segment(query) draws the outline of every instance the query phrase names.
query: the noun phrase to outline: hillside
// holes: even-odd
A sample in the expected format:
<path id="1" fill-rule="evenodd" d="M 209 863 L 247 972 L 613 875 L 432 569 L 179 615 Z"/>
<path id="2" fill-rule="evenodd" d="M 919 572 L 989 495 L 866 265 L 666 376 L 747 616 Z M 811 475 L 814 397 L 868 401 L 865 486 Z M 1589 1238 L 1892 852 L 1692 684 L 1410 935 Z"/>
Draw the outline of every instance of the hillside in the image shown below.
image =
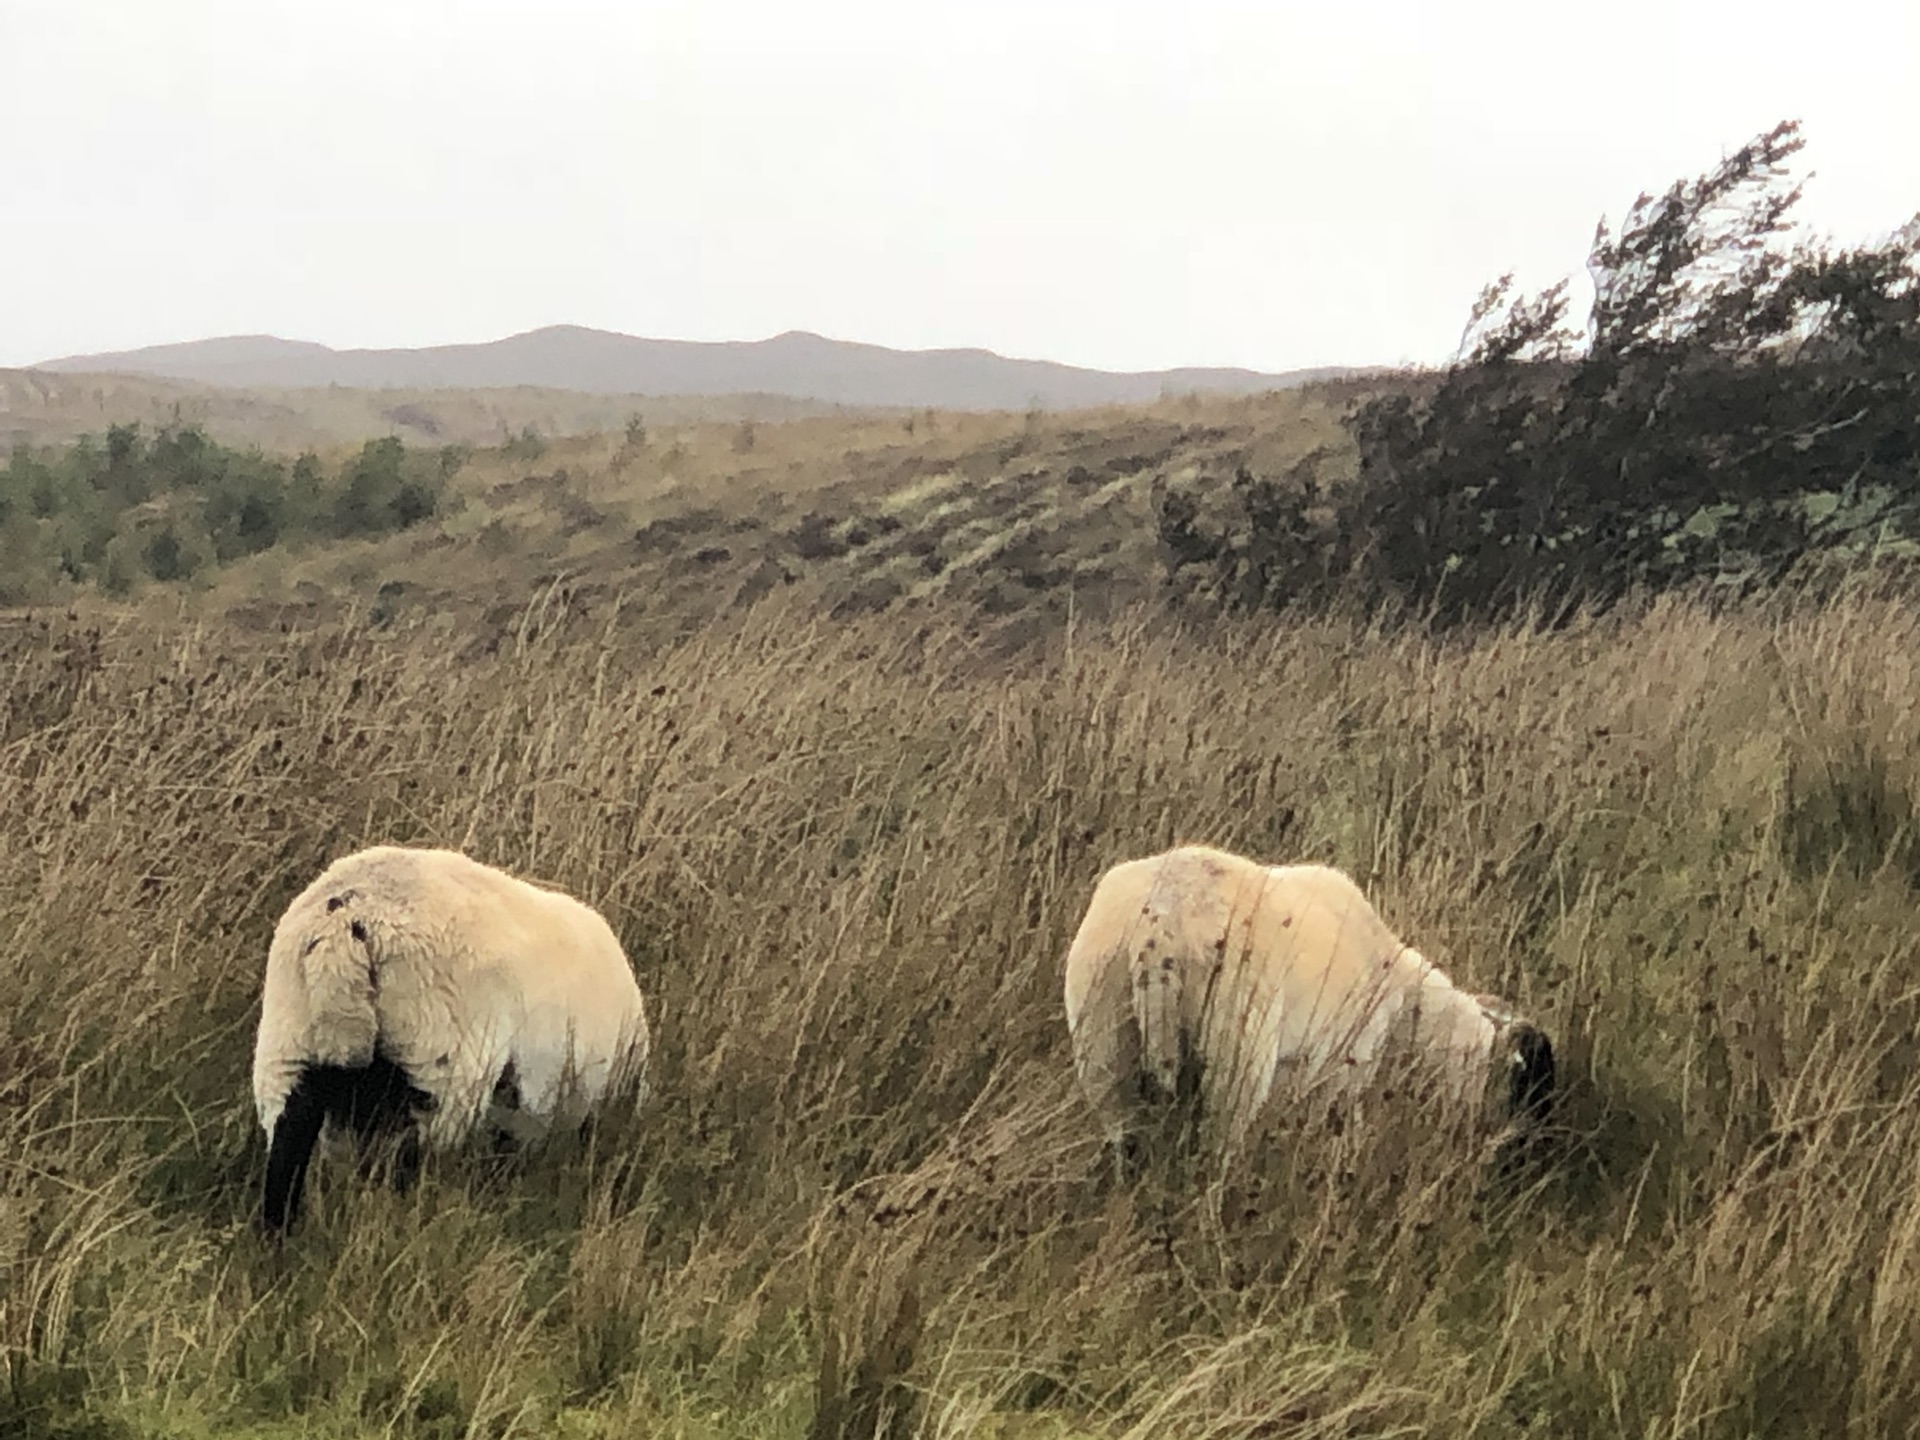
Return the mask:
<path id="1" fill-rule="evenodd" d="M 450 478 L 440 514 L 397 534 L 291 551 L 280 547 L 214 572 L 199 589 L 155 588 L 145 600 L 272 627 L 373 609 L 386 616 L 433 615 L 497 635 L 542 595 L 572 615 L 600 616 L 615 602 L 673 631 L 740 608 L 777 589 L 834 617 L 881 610 L 926 614 L 949 608 L 1012 641 L 1052 630 L 1068 611 L 1094 616 L 1165 590 L 1151 498 L 1161 484 L 1222 485 L 1241 462 L 1276 474 L 1316 447 L 1351 461 L 1337 396 L 1311 388 L 1259 397 L 1185 400 L 1060 416 L 815 417 L 774 424 L 702 422 L 653 428 L 638 447 L 609 434 L 477 452 Z"/>
<path id="2" fill-rule="evenodd" d="M 1277 476 L 1316 450 L 1329 486 L 1349 487 L 1357 452 L 1338 422 L 1358 383 L 1077 412 L 812 416 L 773 423 L 706 420 L 404 458 L 445 472 L 431 508 L 397 534 L 285 543 L 111 600 L 95 588 L 0 623 L 0 780 L 21 819 L 0 831 L 0 918 L 15 1009 L 0 1019 L 0 1152 L 22 1155 L 0 1267 L 19 1303 L 0 1431 L 72 1436 L 391 1433 L 874 1437 L 833 1417 L 884 1401 L 914 1407 L 926 1432 L 1031 1440 L 1334 1434 L 1828 1436 L 1917 1392 L 1905 1292 L 1915 1103 L 1906 938 L 1916 876 L 1912 600 L 1668 602 L 1555 631 L 1508 625 L 1449 637 L 1351 615 L 1228 618 L 1170 601 L 1153 498 L 1166 485 L 1217 507 L 1238 467 Z M 1344 865 L 1460 979 L 1518 1003 L 1553 1033 L 1567 1084 L 1543 1167 L 1513 1177 L 1460 1161 L 1450 1126 L 1388 1111 L 1362 1147 L 1282 1108 L 1219 1193 L 1164 1165 L 1118 1194 L 1077 1091 L 1058 995 L 1062 953 L 1102 867 L 1183 838 Z M 275 914 L 326 860 L 376 839 L 452 845 L 582 892 L 610 916 L 660 1018 L 653 1101 L 576 1147 L 512 1162 L 451 1155 L 405 1197 L 327 1165 L 289 1249 L 268 1256 L 249 1233 L 264 1156 L 245 1078 L 261 963 Z M 179 487 L 129 509 L 139 539 L 187 525 L 216 492 Z M 351 494 L 349 453 L 317 483 Z"/>
<path id="3" fill-rule="evenodd" d="M 485 389 L 525 386 L 600 394 L 667 396 L 762 395 L 847 406 L 986 410 L 1065 409 L 1142 402 L 1184 393 L 1255 393 L 1348 373 L 1332 368 L 1269 375 L 1241 369 L 1190 368 L 1136 373 L 1105 372 L 1044 361 L 1007 358 L 982 349 L 904 351 L 792 332 L 755 342 L 698 342 L 651 339 L 562 324 L 485 343 L 402 349 L 342 349 L 266 336 L 229 337 L 49 360 L 34 368 L 52 373 L 131 373 L 224 386 Z"/>
<path id="4" fill-rule="evenodd" d="M 618 431 L 637 413 L 648 425 L 690 423 L 701 419 L 773 421 L 839 412 L 843 407 L 770 395 L 656 396 L 586 392 L 528 386 L 491 389 L 392 388 L 363 390 L 334 384 L 316 388 L 238 387 L 155 375 L 0 369 L 0 446 L 56 444 L 103 432 L 112 424 L 138 423 L 151 429 L 167 423 L 195 424 L 221 442 L 287 453 L 351 444 L 392 434 L 412 444 L 495 445 L 530 428 L 547 437 Z"/>

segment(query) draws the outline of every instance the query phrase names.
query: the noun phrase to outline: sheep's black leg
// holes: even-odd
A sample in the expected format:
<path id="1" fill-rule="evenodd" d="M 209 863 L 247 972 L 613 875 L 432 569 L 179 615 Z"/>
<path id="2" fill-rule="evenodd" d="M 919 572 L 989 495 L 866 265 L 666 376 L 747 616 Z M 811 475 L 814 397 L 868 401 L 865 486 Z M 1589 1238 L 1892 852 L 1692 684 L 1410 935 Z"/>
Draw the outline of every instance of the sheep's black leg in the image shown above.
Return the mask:
<path id="1" fill-rule="evenodd" d="M 359 1144 L 363 1174 L 371 1167 L 378 1146 L 397 1136 L 399 1143 L 389 1171 L 395 1188 L 404 1191 L 413 1183 L 422 1155 L 415 1119 L 419 1110 L 432 1108 L 432 1097 L 413 1085 L 404 1069 L 381 1055 L 366 1066 L 306 1065 L 275 1126 L 270 1146 L 262 1216 L 268 1231 L 282 1234 L 298 1216 L 307 1169 L 323 1126 L 329 1118 L 352 1133 Z"/>
<path id="2" fill-rule="evenodd" d="M 433 1109 L 433 1097 L 413 1084 L 407 1070 L 380 1053 L 367 1066 L 352 1072 L 344 1072 L 333 1116 L 354 1133 L 362 1154 L 363 1169 L 385 1164 L 386 1180 L 396 1192 L 405 1194 L 416 1181 L 423 1156 L 417 1122 L 419 1113 Z"/>
<path id="3" fill-rule="evenodd" d="M 390 1185 L 396 1193 L 406 1195 L 417 1181 L 423 1158 L 423 1147 L 418 1127 L 411 1127 L 400 1137 L 390 1164 Z"/>
<path id="4" fill-rule="evenodd" d="M 324 1080 L 317 1080 L 311 1071 L 303 1071 L 275 1124 L 270 1145 L 263 1198 L 262 1221 L 269 1234 L 283 1234 L 298 1216 L 308 1165 L 327 1115 L 329 1097 Z"/>

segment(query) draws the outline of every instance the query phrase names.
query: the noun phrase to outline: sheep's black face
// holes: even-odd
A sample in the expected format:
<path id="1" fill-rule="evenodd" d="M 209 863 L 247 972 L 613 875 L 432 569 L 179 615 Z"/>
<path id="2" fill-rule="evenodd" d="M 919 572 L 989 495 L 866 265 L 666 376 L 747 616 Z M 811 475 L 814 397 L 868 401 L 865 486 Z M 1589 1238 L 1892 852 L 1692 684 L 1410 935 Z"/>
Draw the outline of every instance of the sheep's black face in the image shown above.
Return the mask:
<path id="1" fill-rule="evenodd" d="M 1513 1024 L 1506 1037 L 1511 1049 L 1509 1068 L 1509 1110 L 1513 1119 L 1536 1123 L 1545 1122 L 1551 1110 L 1556 1090 L 1556 1070 L 1553 1048 L 1546 1033 L 1532 1024 L 1522 1021 Z"/>

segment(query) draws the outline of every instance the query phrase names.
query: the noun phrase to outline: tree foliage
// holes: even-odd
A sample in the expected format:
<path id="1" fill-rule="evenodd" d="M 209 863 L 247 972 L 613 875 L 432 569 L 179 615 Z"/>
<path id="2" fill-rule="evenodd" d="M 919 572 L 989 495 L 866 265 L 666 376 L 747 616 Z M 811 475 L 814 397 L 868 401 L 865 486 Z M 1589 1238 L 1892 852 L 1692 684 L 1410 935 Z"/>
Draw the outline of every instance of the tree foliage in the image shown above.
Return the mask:
<path id="1" fill-rule="evenodd" d="M 1237 483 L 1235 515 L 1220 532 L 1182 536 L 1183 554 L 1203 565 L 1219 598 L 1241 606 L 1342 590 L 1412 602 L 1443 622 L 1496 617 L 1529 602 L 1608 605 L 1626 595 L 1702 583 L 1742 590 L 1775 583 L 1813 562 L 1916 554 L 1920 532 L 1920 218 L 1876 246 L 1849 249 L 1787 239 L 1799 191 L 1787 164 L 1803 145 L 1797 124 L 1781 123 L 1698 177 L 1638 198 L 1616 230 L 1600 222 L 1587 262 L 1594 296 L 1583 333 L 1570 325 L 1567 281 L 1531 297 L 1514 294 L 1510 275 L 1489 285 L 1474 308 L 1454 362 L 1429 386 L 1369 399 L 1346 418 L 1360 455 L 1360 478 L 1338 495 L 1310 544 L 1298 532 L 1309 494 L 1295 475 L 1278 502 L 1247 478 Z M 1248 585 L 1248 556 L 1260 553 L 1322 559 Z M 1193 529 L 1193 517 L 1162 503 L 1162 535 Z"/>
<path id="2" fill-rule="evenodd" d="M 163 427 L 149 437 L 132 424 L 110 426 L 103 440 L 88 437 L 56 450 L 16 447 L 0 476 L 0 603 L 18 604 L 51 598 L 62 585 L 80 583 L 122 594 L 144 580 L 175 582 L 284 543 L 392 533 L 435 515 L 459 455 L 409 453 L 395 437 L 371 441 L 333 476 L 309 453 L 292 462 L 220 444 L 192 425 Z"/>

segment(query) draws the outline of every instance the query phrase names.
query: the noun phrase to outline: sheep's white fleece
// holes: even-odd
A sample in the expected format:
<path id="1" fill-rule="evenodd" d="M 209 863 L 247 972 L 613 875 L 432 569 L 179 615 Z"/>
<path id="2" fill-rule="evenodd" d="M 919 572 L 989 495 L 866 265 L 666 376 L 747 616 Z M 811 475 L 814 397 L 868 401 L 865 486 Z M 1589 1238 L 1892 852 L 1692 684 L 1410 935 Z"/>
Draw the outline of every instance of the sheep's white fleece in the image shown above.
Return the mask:
<path id="1" fill-rule="evenodd" d="M 1353 1098 L 1370 1083 L 1385 1055 L 1403 1047 L 1456 1098 L 1468 1098 L 1485 1085 L 1501 1024 L 1386 925 L 1354 882 L 1337 868 L 1308 864 L 1268 866 L 1211 847 L 1187 846 L 1113 866 L 1100 879 L 1066 958 L 1065 1003 L 1079 1083 L 1114 1143 L 1122 1138 L 1143 1077 L 1165 1094 L 1175 1093 L 1184 1041 L 1199 1062 L 1202 1115 L 1227 1150 L 1236 1150 L 1278 1084 Z"/>
<path id="2" fill-rule="evenodd" d="M 642 995 L 617 937 L 597 911 L 564 893 L 524 881 L 451 850 L 376 846 L 335 861 L 289 905 L 270 944 L 253 1069 L 258 1118 L 269 1138 L 305 1063 L 364 1066 L 378 1050 L 438 1102 L 422 1126 L 427 1144 L 443 1148 L 467 1137 L 487 1111 L 495 1083 L 511 1061 L 520 1088 L 523 1117 L 495 1116 L 524 1135 L 541 1133 L 556 1119 L 580 1119 L 616 1084 L 643 1090 L 651 1036 Z"/>

